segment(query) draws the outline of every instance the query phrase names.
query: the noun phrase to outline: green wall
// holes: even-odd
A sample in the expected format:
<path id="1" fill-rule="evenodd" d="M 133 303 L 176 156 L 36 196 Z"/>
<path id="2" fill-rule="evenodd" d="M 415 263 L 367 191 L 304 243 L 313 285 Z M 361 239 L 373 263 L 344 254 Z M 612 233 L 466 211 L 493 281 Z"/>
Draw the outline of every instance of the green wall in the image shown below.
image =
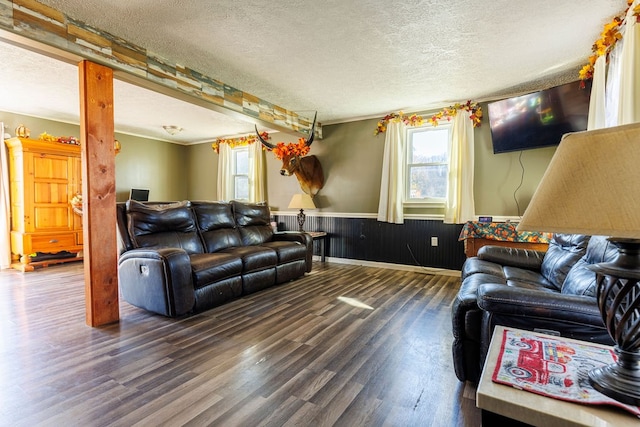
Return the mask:
<path id="1" fill-rule="evenodd" d="M 183 146 L 165 142 L 116 133 L 116 137 L 121 143 L 121 151 L 116 157 L 116 193 L 117 201 L 125 201 L 128 197 L 131 188 L 148 188 L 150 192 L 150 200 L 180 200 L 188 198 L 189 180 L 189 170 L 187 152 Z M 31 132 L 31 138 L 37 139 L 40 134 L 44 132 L 54 136 L 79 136 L 80 132 L 78 125 L 59 122 L 5 112 L 0 112 L 0 121 L 4 122 L 6 131 L 14 137 L 16 127 L 23 123 Z"/>
<path id="2" fill-rule="evenodd" d="M 323 139 L 314 141 L 310 154 L 316 154 L 321 162 L 325 176 L 325 187 L 318 193 L 316 203 L 322 212 L 377 214 L 385 134 L 374 135 L 377 119 L 323 126 Z M 553 147 L 509 153 L 493 154 L 490 130 L 485 116 L 483 124 L 475 130 L 475 202 L 477 215 L 506 216 L 521 216 L 528 204 L 555 150 Z M 281 177 L 278 173 L 280 163 L 267 153 L 269 169 L 269 203 L 275 211 L 285 209 L 293 193 L 300 191 L 293 177 Z M 439 214 L 442 210 L 419 208 L 405 208 L 406 214 Z M 273 136 L 273 141 L 291 142 L 297 140 L 278 134 Z M 486 105 L 482 106 L 486 116 Z"/>
<path id="3" fill-rule="evenodd" d="M 475 173 L 474 188 L 476 215 L 507 216 L 521 216 L 530 200 L 555 151 L 556 147 L 550 147 L 506 153 L 493 154 L 491 135 L 486 115 L 487 110 L 486 105 L 482 105 L 486 116 L 481 126 L 475 129 L 474 135 L 475 141 Z M 518 188 L 522 178 L 522 186 Z"/>
<path id="4" fill-rule="evenodd" d="M 117 201 L 127 200 L 130 188 L 150 188 L 150 200 L 218 200 L 216 186 L 218 157 L 209 143 L 187 146 L 116 133 L 116 138 L 122 143 L 122 150 L 116 157 L 116 179 Z M 309 153 L 318 156 L 324 170 L 325 185 L 315 199 L 319 212 L 347 214 L 373 214 L 377 213 L 384 145 L 384 134 L 374 135 L 377 119 L 366 120 L 323 126 L 323 138 L 315 140 Z M 489 127 L 486 118 L 481 127 L 475 129 L 475 198 L 477 215 L 517 216 L 523 213 L 547 165 L 555 151 L 554 147 L 493 155 Z M 281 162 L 266 152 L 268 201 L 274 211 L 285 211 L 293 194 L 301 191 L 295 177 L 280 176 Z M 25 124 L 31 131 L 31 136 L 35 138 L 43 131 L 56 136 L 79 135 L 79 126 L 4 112 L 0 112 L 0 118 L 10 135 L 18 125 Z M 271 142 L 297 142 L 298 135 L 273 133 Z M 407 214 L 425 214 L 440 213 L 436 210 L 406 209 Z M 519 162 L 524 166 L 524 175 Z M 521 175 L 523 182 L 519 190 Z"/>
<path id="5" fill-rule="evenodd" d="M 356 213 L 373 213 L 377 212 L 381 175 L 381 169 L 384 146 L 384 137 L 376 138 L 373 133 L 377 120 L 366 120 L 339 124 L 322 126 L 323 139 L 314 139 L 310 154 L 318 156 L 324 172 L 325 184 L 316 196 L 314 202 L 321 212 Z M 287 210 L 287 206 L 293 194 L 301 192 L 295 177 L 285 177 L 278 174 L 282 163 L 271 154 L 267 153 L 268 167 L 268 188 L 269 204 L 276 210 Z M 298 137 L 288 137 L 283 134 L 273 134 L 273 142 L 296 142 Z"/>
<path id="6" fill-rule="evenodd" d="M 166 142 L 125 135 L 115 134 L 122 145 L 121 151 L 116 157 L 116 184 L 118 201 L 125 201 L 128 197 L 130 188 L 150 188 L 149 200 L 164 201 L 171 201 L 188 199 L 189 179 L 189 166 L 187 154 L 184 146 Z"/>
<path id="7" fill-rule="evenodd" d="M 207 143 L 184 147 L 186 152 L 187 175 L 186 174 L 188 184 L 186 198 L 190 200 L 218 200 L 216 185 L 218 165 L 218 154 L 211 148 L 211 144 Z"/>

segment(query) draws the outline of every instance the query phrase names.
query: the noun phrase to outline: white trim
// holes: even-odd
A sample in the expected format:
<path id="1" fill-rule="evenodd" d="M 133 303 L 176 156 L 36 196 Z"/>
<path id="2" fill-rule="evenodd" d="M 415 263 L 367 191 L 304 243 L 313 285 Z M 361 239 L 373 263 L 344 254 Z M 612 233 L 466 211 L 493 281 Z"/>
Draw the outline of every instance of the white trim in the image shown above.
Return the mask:
<path id="1" fill-rule="evenodd" d="M 378 262 L 353 259 L 342 258 L 326 257 L 326 262 L 330 262 L 340 264 L 358 265 L 363 266 L 389 269 L 405 271 L 409 271 L 434 275 L 441 275 L 455 277 L 461 277 L 461 272 L 457 270 L 442 269 L 436 268 L 398 264 Z M 313 258 L 314 261 L 321 261 L 321 257 L 314 255 Z"/>
<path id="2" fill-rule="evenodd" d="M 326 217 L 349 218 L 377 218 L 377 214 L 373 213 L 354 213 L 332 212 L 316 212 L 305 210 L 305 215 L 308 217 Z M 298 211 L 278 211 L 272 210 L 271 213 L 272 215 L 283 216 L 297 216 Z"/>
<path id="3" fill-rule="evenodd" d="M 420 220 L 445 221 L 444 220 L 444 214 L 406 214 L 405 212 L 404 217 L 405 219 Z"/>
<path id="4" fill-rule="evenodd" d="M 419 167 L 425 167 L 442 166 L 446 167 L 445 171 L 449 171 L 451 159 L 451 152 L 450 141 L 453 130 L 453 122 L 442 119 L 440 119 L 437 126 L 430 121 L 420 126 L 408 127 L 405 131 L 406 144 L 404 164 L 405 172 L 403 187 L 403 206 L 416 206 L 445 208 L 447 201 L 447 197 L 437 198 L 439 197 L 411 198 L 411 179 L 410 174 L 411 166 L 420 165 Z M 433 132 L 447 131 L 447 138 L 445 142 L 446 158 L 446 162 L 437 162 L 411 163 L 412 151 L 411 149 L 414 145 L 415 135 L 421 134 L 425 135 L 426 140 L 423 140 L 424 143 L 433 143 Z M 447 185 L 444 189 L 447 194 L 449 185 L 447 176 Z"/>
<path id="5" fill-rule="evenodd" d="M 478 215 L 477 214 L 476 219 L 481 216 L 491 216 L 493 222 L 512 222 L 517 223 L 521 221 L 522 217 L 520 216 L 508 216 L 482 215 Z"/>
<path id="6" fill-rule="evenodd" d="M 331 217 L 340 218 L 377 219 L 377 213 L 355 213 L 333 212 L 313 212 L 305 211 L 305 215 L 308 217 Z M 441 221 L 445 218 L 443 214 L 404 214 L 405 219 L 428 220 L 434 220 Z M 296 216 L 298 212 L 284 211 L 274 211 L 272 210 L 270 214 L 280 216 Z"/>
<path id="7" fill-rule="evenodd" d="M 445 198 L 438 201 L 434 199 L 413 199 L 408 199 L 403 202 L 403 206 L 410 208 L 437 208 L 444 209 L 446 202 Z"/>
<path id="8" fill-rule="evenodd" d="M 434 104 L 426 105 L 416 110 L 402 108 L 395 111 L 402 111 L 404 115 L 409 116 L 415 114 L 426 120 L 430 120 L 431 117 L 448 106 L 452 106 L 455 102 L 452 102 L 446 105 L 440 103 Z M 358 116 L 350 118 L 324 121 L 322 123 L 323 126 L 347 123 L 375 119 L 379 121 L 386 115 L 390 113 L 385 112 L 377 114 Z M 438 120 L 439 123 L 449 121 L 445 118 Z M 503 98 L 498 96 L 494 99 L 501 99 Z"/>
<path id="9" fill-rule="evenodd" d="M 377 213 L 360 213 L 330 212 L 323 212 L 305 211 L 306 217 L 346 218 L 377 219 Z M 404 214 L 405 219 L 443 221 L 444 219 L 444 214 Z M 480 216 L 492 216 L 494 222 L 512 222 L 516 223 L 520 221 L 522 217 L 520 216 L 506 216 L 478 215 L 476 218 Z M 270 214 L 280 216 L 296 216 L 298 212 L 288 211 L 278 211 L 272 210 Z"/>

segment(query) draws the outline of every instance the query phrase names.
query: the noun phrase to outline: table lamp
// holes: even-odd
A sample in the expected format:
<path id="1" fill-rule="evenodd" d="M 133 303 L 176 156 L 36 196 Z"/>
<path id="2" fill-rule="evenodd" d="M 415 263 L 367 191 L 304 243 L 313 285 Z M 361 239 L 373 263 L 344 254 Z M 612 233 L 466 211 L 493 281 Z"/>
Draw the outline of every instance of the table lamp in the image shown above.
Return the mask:
<path id="1" fill-rule="evenodd" d="M 589 380 L 595 389 L 608 396 L 624 403 L 640 406 L 640 202 L 637 198 L 640 194 L 640 123 L 570 134 L 564 136 L 549 165 L 518 226 L 518 230 L 607 236 L 618 249 L 618 256 L 613 262 L 596 264 L 590 267 L 596 274 L 596 299 L 605 325 L 615 344 L 616 363 L 589 371 Z"/>
<path id="2" fill-rule="evenodd" d="M 297 194 L 294 194 L 288 206 L 290 208 L 301 209 L 297 216 L 299 227 L 299 232 L 304 232 L 303 228 L 306 217 L 304 213 L 304 209 L 317 209 L 310 195 L 305 193 L 301 193 Z"/>

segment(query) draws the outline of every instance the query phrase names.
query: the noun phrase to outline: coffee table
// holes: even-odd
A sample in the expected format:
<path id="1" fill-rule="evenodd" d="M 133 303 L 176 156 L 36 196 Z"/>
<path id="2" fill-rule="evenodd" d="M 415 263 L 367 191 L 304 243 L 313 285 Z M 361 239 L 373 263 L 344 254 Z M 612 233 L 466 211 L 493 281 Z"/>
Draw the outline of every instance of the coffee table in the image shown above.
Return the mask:
<path id="1" fill-rule="evenodd" d="M 492 377 L 499 353 L 504 326 L 496 326 L 493 335 L 488 354 L 477 390 L 476 397 L 476 404 L 483 412 L 483 425 L 490 426 L 489 421 L 498 418 L 516 420 L 530 425 L 550 427 L 593 426 L 611 427 L 640 426 L 640 419 L 621 409 L 604 405 L 586 405 L 555 399 L 493 382 Z M 577 341 L 566 338 L 562 339 L 568 342 Z"/>

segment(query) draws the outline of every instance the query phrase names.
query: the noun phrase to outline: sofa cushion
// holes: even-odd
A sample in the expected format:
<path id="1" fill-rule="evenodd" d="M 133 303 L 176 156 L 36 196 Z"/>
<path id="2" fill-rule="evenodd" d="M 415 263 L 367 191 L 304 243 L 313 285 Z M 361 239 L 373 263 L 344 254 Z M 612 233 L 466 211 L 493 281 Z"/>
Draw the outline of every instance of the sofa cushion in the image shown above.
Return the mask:
<path id="1" fill-rule="evenodd" d="M 481 247 L 478 251 L 477 258 L 500 265 L 505 265 L 532 270 L 540 271 L 545 252 L 536 250 L 489 245 Z"/>
<path id="2" fill-rule="evenodd" d="M 541 267 L 541 273 L 549 283 L 553 285 L 559 292 L 568 273 L 573 266 L 585 253 L 590 236 L 571 234 L 554 234 L 547 251 L 543 259 Z"/>
<path id="3" fill-rule="evenodd" d="M 461 279 L 464 280 L 468 277 L 478 273 L 486 274 L 498 277 L 504 279 L 504 274 L 502 265 L 497 263 L 481 259 L 477 257 L 467 258 L 462 267 L 461 275 Z"/>
<path id="4" fill-rule="evenodd" d="M 617 257 L 618 251 L 616 246 L 609 241 L 603 236 L 592 236 L 588 244 L 585 255 L 572 267 L 567 276 L 561 290 L 562 294 L 568 294 L 589 296 L 596 297 L 596 274 L 588 268 L 591 265 L 604 262 L 611 262 Z"/>
<path id="5" fill-rule="evenodd" d="M 242 246 L 225 249 L 220 253 L 230 254 L 239 258 L 242 260 L 242 273 L 245 274 L 251 272 L 275 267 L 277 263 L 277 254 L 275 250 L 261 246 Z"/>
<path id="6" fill-rule="evenodd" d="M 203 253 L 201 254 L 193 254 L 190 257 L 194 288 L 198 289 L 216 282 L 241 275 L 242 271 L 242 260 L 234 255 L 222 253 Z"/>
<path id="7" fill-rule="evenodd" d="M 305 246 L 299 242 L 285 241 L 273 241 L 263 243 L 262 246 L 267 247 L 276 251 L 278 259 L 278 264 L 288 263 L 293 261 L 306 259 L 307 251 Z"/>
<path id="8" fill-rule="evenodd" d="M 515 286 L 523 288 L 535 289 L 539 289 L 543 290 L 548 289 L 558 292 L 554 285 L 550 283 L 547 279 L 538 272 L 531 270 L 523 269 L 516 267 L 505 266 L 504 269 L 506 279 L 509 286 Z"/>
<path id="9" fill-rule="evenodd" d="M 194 290 L 195 298 L 195 304 L 194 309 L 196 312 L 201 311 L 224 304 L 226 302 L 242 295 L 242 276 L 237 276 L 215 282 L 211 284 Z"/>
<path id="10" fill-rule="evenodd" d="M 166 247 L 182 248 L 189 254 L 200 253 L 204 252 L 202 244 L 198 233 L 195 219 L 190 207 L 190 201 L 162 204 L 147 204 L 128 199 L 126 206 L 129 233 L 133 246 L 137 248 Z"/>
<path id="11" fill-rule="evenodd" d="M 219 251 L 227 248 L 241 246 L 242 242 L 240 234 L 236 226 L 231 205 L 223 202 L 192 202 L 193 207 L 206 251 L 211 253 Z"/>
<path id="12" fill-rule="evenodd" d="M 244 203 L 237 201 L 232 201 L 234 216 L 239 229 L 243 245 L 260 245 L 265 242 L 273 240 L 273 230 L 270 224 L 270 215 L 269 206 L 262 204 L 256 204 Z"/>

